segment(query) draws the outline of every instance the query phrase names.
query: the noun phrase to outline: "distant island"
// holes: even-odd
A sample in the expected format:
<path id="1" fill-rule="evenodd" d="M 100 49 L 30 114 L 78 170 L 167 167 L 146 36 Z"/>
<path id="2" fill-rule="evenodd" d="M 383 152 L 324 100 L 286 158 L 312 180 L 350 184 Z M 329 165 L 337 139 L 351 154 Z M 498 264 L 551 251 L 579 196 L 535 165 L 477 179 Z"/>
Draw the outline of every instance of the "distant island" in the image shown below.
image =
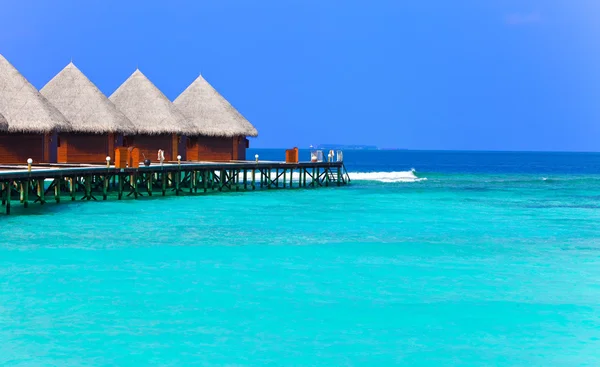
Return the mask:
<path id="1" fill-rule="evenodd" d="M 355 145 L 333 144 L 318 144 L 310 147 L 310 149 L 327 150 L 408 150 L 404 148 L 381 148 L 377 146 L 373 145 Z"/>
<path id="2" fill-rule="evenodd" d="M 378 150 L 380 149 L 376 146 L 372 145 L 353 145 L 333 144 L 319 144 L 312 146 L 312 149 L 331 150 Z"/>

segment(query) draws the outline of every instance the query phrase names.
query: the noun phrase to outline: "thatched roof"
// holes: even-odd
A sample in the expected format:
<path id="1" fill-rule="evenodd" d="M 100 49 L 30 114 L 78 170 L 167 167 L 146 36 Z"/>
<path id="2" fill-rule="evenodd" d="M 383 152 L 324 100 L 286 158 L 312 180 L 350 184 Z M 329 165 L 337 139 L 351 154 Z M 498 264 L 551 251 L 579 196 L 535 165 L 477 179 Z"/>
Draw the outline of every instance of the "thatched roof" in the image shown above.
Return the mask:
<path id="1" fill-rule="evenodd" d="M 136 70 L 109 98 L 133 123 L 140 134 L 149 134 L 154 135 L 168 133 L 175 133 L 191 135 L 196 134 L 196 130 L 173 104 L 147 77 L 138 70 Z"/>
<path id="2" fill-rule="evenodd" d="M 201 76 L 200 76 L 175 99 L 174 103 L 195 126 L 199 130 L 201 135 L 230 137 L 235 136 L 250 136 L 254 137 L 258 135 L 256 128 L 245 118 Z"/>
<path id="3" fill-rule="evenodd" d="M 73 63 L 69 63 L 66 67 L 44 86 L 40 91 L 71 123 L 73 132 L 92 133 L 136 133 L 135 128 L 133 124 Z"/>
<path id="4" fill-rule="evenodd" d="M 70 130 L 71 126 L 67 119 L 20 74 L 15 67 L 8 62 L 1 54 L 0 57 L 0 111 L 8 122 L 8 132 L 44 133 L 54 131 L 61 131 Z"/>
<path id="5" fill-rule="evenodd" d="M 1 113 L 0 115 L 0 131 L 8 131 L 8 123 L 7 121 Z"/>

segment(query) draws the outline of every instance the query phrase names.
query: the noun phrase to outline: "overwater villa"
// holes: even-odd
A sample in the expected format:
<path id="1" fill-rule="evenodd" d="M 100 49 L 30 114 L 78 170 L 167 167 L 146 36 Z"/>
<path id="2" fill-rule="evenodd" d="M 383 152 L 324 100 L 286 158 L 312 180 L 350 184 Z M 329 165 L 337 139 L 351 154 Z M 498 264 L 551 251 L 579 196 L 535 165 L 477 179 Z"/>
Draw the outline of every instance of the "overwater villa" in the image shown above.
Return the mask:
<path id="1" fill-rule="evenodd" d="M 56 161 L 56 132 L 71 131 L 71 124 L 59 110 L 55 107 L 31 85 L 23 75 L 0 54 L 0 113 L 6 123 L 0 123 L 0 164 L 13 163 L 25 164 L 28 159 L 32 159 L 35 163 Z"/>
<path id="2" fill-rule="evenodd" d="M 133 124 L 136 130 L 136 135 L 125 135 L 125 145 L 139 148 L 140 156 L 153 161 L 157 161 L 157 153 L 159 149 L 164 151 L 165 161 L 174 161 L 179 154 L 179 144 L 183 135 L 197 135 L 197 130 L 159 89 L 138 69 L 112 94 L 109 98 L 115 105 Z"/>
<path id="3" fill-rule="evenodd" d="M 173 103 L 191 123 L 198 132 L 197 136 L 188 134 L 186 144 L 186 159 L 193 161 L 219 161 L 246 160 L 246 150 L 249 146 L 247 136 L 256 137 L 258 133 L 255 127 L 242 115 L 222 96 L 201 76 L 200 76 L 178 96 Z"/>
<path id="4" fill-rule="evenodd" d="M 40 93 L 44 96 L 68 119 L 72 126 L 71 132 L 59 133 L 57 141 L 57 163 L 104 163 L 107 155 L 114 161 L 115 148 L 123 145 L 123 134 L 135 135 L 136 131 L 134 124 L 71 62 L 41 89 Z"/>

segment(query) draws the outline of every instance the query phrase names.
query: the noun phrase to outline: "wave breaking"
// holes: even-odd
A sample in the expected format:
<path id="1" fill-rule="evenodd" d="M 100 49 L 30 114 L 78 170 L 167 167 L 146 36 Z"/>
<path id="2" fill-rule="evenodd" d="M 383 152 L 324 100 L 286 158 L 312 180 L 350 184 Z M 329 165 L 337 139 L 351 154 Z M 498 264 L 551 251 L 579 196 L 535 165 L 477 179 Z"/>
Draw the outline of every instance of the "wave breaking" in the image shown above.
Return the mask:
<path id="1" fill-rule="evenodd" d="M 383 172 L 349 172 L 350 179 L 358 181 L 375 181 L 387 183 L 404 182 L 418 182 L 428 180 L 425 178 L 417 177 L 413 168 L 409 171 Z"/>

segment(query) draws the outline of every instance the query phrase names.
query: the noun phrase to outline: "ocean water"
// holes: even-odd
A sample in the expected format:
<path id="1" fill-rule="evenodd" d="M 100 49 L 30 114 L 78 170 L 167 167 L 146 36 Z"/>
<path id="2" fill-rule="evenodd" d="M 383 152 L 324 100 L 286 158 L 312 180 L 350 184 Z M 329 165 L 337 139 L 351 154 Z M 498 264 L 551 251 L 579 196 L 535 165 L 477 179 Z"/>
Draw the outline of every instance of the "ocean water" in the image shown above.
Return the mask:
<path id="1" fill-rule="evenodd" d="M 34 206 L 23 215 L 0 216 L 0 366 L 530 366 L 599 366 L 600 358 L 600 154 L 371 151 L 347 151 L 344 158 L 353 181 L 349 187 L 312 190 L 302 189 L 87 203 L 48 204 L 42 212 Z M 263 159 L 282 159 L 282 150 L 253 150 Z"/>

